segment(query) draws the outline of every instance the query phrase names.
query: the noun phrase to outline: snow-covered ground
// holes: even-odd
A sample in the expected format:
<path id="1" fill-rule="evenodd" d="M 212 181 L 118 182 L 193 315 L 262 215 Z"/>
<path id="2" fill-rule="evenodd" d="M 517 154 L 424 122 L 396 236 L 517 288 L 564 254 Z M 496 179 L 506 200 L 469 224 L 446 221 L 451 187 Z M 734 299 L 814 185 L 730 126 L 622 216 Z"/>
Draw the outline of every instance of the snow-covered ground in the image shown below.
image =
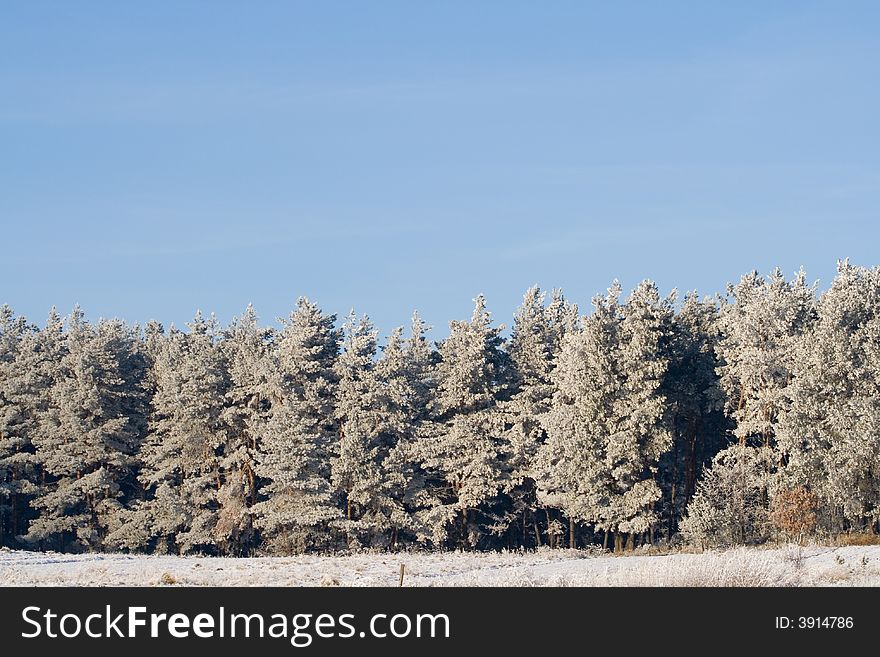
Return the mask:
<path id="1" fill-rule="evenodd" d="M 404 586 L 777 586 L 880 585 L 880 546 L 837 547 L 811 546 L 800 548 L 788 546 L 774 549 L 743 549 L 699 554 L 639 555 L 616 556 L 578 551 L 540 551 L 536 553 L 426 553 L 369 554 L 332 557 L 312 555 L 290 557 L 224 558 L 90 554 L 76 555 L 0 550 L 0 585 L 150 586 L 154 585 L 227 586 L 398 586 L 400 563 L 405 565 Z"/>

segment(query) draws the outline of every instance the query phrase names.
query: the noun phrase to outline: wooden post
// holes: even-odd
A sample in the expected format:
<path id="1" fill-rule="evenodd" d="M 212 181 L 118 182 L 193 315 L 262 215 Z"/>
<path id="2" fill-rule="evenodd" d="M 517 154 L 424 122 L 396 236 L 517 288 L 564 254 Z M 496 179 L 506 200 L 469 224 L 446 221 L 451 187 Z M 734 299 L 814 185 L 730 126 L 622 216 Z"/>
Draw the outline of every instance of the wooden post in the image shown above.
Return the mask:
<path id="1" fill-rule="evenodd" d="M 405 564 L 401 562 L 399 572 L 399 587 L 403 586 L 404 577 L 405 573 Z"/>

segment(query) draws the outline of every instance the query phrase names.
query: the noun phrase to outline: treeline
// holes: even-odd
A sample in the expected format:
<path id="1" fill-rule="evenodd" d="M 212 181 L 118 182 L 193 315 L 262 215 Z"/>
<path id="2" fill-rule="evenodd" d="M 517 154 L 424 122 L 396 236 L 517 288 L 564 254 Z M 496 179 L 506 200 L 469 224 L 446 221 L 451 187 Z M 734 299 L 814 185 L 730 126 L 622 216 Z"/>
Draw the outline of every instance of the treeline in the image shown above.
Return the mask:
<path id="1" fill-rule="evenodd" d="M 820 295 L 801 272 L 795 276 L 747 274 L 722 297 L 664 296 L 647 280 L 624 298 L 617 283 L 584 315 L 560 293 L 528 289 L 506 340 L 479 296 L 471 320 L 450 322 L 448 337 L 432 346 L 417 314 L 409 330 L 395 329 L 381 347 L 368 317 L 350 314 L 342 324 L 304 298 L 277 328 L 262 327 L 252 307 L 225 328 L 198 313 L 185 331 L 151 322 L 140 328 L 114 319 L 88 323 L 78 308 L 64 320 L 53 310 L 42 329 L 0 308 L 0 542 L 6 546 L 75 551 L 113 550 L 241 555 L 369 548 L 487 549 L 582 546 L 591 543 L 622 549 L 639 544 L 685 540 L 705 546 L 762 542 L 780 535 L 878 530 L 880 507 L 880 271 L 841 263 L 831 287 Z"/>

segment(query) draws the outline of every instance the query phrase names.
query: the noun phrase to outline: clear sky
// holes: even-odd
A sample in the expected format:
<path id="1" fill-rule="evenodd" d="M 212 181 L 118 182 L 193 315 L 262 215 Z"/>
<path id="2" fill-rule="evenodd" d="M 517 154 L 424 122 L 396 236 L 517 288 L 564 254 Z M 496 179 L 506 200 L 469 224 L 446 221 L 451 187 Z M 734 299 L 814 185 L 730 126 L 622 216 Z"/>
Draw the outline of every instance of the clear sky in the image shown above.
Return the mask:
<path id="1" fill-rule="evenodd" d="M 469 317 L 473 296 L 483 291 L 497 320 L 508 323 L 527 286 L 560 287 L 583 307 L 616 276 L 627 289 L 646 276 L 662 286 L 712 293 L 750 269 L 806 270 L 826 285 L 840 256 L 864 265 L 878 265 L 880 186 L 880 2 L 474 2 L 8 2 L 0 10 L 0 301 L 41 324 L 53 303 L 66 312 L 78 301 L 89 315 L 182 324 L 200 307 L 226 322 L 252 301 L 266 324 L 288 311 L 305 294 L 333 313 L 368 312 L 384 334 L 418 308 L 440 337 L 449 319 Z"/>

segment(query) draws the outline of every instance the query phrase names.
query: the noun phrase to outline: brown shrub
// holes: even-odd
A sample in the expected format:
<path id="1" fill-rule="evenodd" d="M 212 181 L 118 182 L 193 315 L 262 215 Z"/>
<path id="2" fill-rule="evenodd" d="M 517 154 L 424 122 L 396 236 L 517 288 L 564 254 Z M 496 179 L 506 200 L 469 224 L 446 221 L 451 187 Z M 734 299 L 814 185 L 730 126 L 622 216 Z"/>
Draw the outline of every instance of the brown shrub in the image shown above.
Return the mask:
<path id="1" fill-rule="evenodd" d="M 770 511 L 770 518 L 772 525 L 790 538 L 801 539 L 815 529 L 817 522 L 816 508 L 818 501 L 815 494 L 801 486 L 793 488 L 781 490 L 773 498 Z"/>

